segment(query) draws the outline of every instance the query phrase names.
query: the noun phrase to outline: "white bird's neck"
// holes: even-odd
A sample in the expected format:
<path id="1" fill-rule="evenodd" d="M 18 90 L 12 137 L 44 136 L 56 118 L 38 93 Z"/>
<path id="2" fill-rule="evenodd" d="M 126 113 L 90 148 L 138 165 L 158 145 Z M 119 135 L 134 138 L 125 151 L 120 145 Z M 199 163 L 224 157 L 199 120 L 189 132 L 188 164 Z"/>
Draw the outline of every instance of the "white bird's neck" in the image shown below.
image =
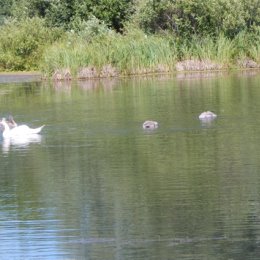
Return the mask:
<path id="1" fill-rule="evenodd" d="M 3 137 L 5 137 L 9 136 L 10 130 L 9 126 L 8 125 L 4 119 L 0 122 L 4 125 L 2 126 L 4 126 Z"/>

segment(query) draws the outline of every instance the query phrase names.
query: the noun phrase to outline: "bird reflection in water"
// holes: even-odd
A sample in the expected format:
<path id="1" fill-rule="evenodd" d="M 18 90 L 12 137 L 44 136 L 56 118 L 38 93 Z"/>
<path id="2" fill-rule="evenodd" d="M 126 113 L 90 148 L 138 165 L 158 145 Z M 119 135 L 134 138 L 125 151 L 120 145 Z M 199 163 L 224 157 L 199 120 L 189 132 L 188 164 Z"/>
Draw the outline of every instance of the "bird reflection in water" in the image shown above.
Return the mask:
<path id="1" fill-rule="evenodd" d="M 5 153 L 9 152 L 11 147 L 12 147 L 15 149 L 24 149 L 28 148 L 29 145 L 33 143 L 40 143 L 42 139 L 42 136 L 38 134 L 30 134 L 32 135 L 24 136 L 19 136 L 7 138 L 3 138 L 1 141 L 2 147 L 2 151 Z"/>

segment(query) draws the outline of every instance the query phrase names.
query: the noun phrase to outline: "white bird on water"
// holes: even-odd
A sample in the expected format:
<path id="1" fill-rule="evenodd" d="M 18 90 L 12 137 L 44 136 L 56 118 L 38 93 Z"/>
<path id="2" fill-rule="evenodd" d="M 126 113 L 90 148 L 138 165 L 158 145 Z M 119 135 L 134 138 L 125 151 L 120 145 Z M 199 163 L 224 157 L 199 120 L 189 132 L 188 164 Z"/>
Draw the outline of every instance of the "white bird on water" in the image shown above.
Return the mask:
<path id="1" fill-rule="evenodd" d="M 204 112 L 199 115 L 199 119 L 202 120 L 209 120 L 214 119 L 218 116 L 217 115 L 210 111 L 205 111 L 207 112 Z"/>
<path id="2" fill-rule="evenodd" d="M 6 120 L 7 123 L 10 129 L 11 129 L 18 126 L 16 122 L 14 120 L 12 115 L 9 115 L 7 119 Z"/>
<path id="3" fill-rule="evenodd" d="M 26 125 L 22 125 L 16 126 L 12 128 L 10 128 L 8 123 L 7 122 L 5 118 L 3 118 L 0 122 L 1 126 L 2 124 L 4 128 L 3 134 L 3 137 L 6 138 L 22 136 L 26 136 L 34 134 L 39 134 L 44 126 L 43 124 L 41 127 L 35 128 L 31 128 Z"/>
<path id="4" fill-rule="evenodd" d="M 148 120 L 144 122 L 143 125 L 143 129 L 154 129 L 158 128 L 158 122 L 150 120 Z"/>

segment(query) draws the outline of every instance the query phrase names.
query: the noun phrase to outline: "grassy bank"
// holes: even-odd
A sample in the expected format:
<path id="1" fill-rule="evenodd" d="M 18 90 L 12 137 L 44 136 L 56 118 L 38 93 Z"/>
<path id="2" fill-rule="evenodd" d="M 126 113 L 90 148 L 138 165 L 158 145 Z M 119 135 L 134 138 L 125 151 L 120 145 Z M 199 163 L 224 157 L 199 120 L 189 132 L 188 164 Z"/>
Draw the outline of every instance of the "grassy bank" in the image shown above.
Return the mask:
<path id="1" fill-rule="evenodd" d="M 44 53 L 44 59 L 41 67 L 45 74 L 50 76 L 55 74 L 58 78 L 67 73 L 67 76 L 72 77 L 84 78 L 113 76 L 120 75 L 141 74 L 145 73 L 171 71 L 178 59 L 178 51 L 175 46 L 169 41 L 157 36 L 148 36 L 139 32 L 134 34 L 130 33 L 126 35 L 122 35 L 113 33 L 97 37 L 88 42 L 83 39 L 79 38 L 67 41 L 63 41 L 55 44 Z"/>
<path id="2" fill-rule="evenodd" d="M 90 0 L 86 1 L 70 0 L 58 1 L 36 0 L 31 1 L 5 0 L 0 3 L 0 71 L 22 71 L 41 70 L 46 77 L 51 77 L 55 79 L 74 78 L 87 78 L 162 72 L 181 70 L 215 70 L 235 68 L 258 68 L 260 63 L 260 15 L 259 0 L 248 1 L 242 0 L 231 1 L 227 0 L 193 0 L 179 1 L 165 0 L 161 1 L 139 0 L 122 1 L 118 0 L 110 1 L 104 0 L 98 1 Z"/>
<path id="3" fill-rule="evenodd" d="M 135 31 L 124 35 L 113 33 L 94 38 L 89 42 L 79 37 L 58 42 L 45 51 L 41 69 L 47 77 L 52 77 L 58 79 L 105 77 L 124 75 L 180 71 L 209 70 L 237 68 L 255 68 L 260 67 L 260 39 L 253 44 L 244 41 L 241 47 L 241 35 L 232 40 L 228 39 L 221 34 L 216 40 L 208 37 L 200 38 L 195 37 L 188 41 L 177 41 L 169 37 L 146 35 L 140 31 Z"/>
<path id="4" fill-rule="evenodd" d="M 177 71 L 214 70 L 236 68 L 260 68 L 260 34 L 242 32 L 231 39 L 220 34 L 216 37 L 202 37 L 194 36 L 188 39 L 175 37 L 171 34 L 145 34 L 141 29 L 129 28 L 122 34 L 109 29 L 97 20 L 93 20 L 85 26 L 84 30 L 76 32 L 72 31 L 66 32 L 59 29 L 46 27 L 41 19 L 35 18 L 25 20 L 21 22 L 12 21 L 4 26 L 0 32 L 0 71 L 23 71 L 40 70 L 44 76 L 58 80 L 76 78 L 90 78 L 152 73 L 161 73 Z"/>

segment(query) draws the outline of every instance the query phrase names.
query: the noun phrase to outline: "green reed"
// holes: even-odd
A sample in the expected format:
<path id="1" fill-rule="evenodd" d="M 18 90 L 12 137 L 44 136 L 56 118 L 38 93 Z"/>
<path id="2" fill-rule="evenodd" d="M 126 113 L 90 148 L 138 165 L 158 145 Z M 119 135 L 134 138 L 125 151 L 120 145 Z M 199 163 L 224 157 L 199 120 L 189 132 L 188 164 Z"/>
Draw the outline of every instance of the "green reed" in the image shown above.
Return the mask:
<path id="1" fill-rule="evenodd" d="M 210 37 L 206 37 L 202 38 L 194 37 L 189 41 L 184 41 L 180 46 L 180 50 L 182 54 L 182 59 L 188 59 L 209 60 L 221 64 L 225 66 L 230 65 L 233 61 L 235 53 L 235 46 L 234 41 L 227 38 L 220 34 L 219 37 L 215 39 Z"/>
<path id="2" fill-rule="evenodd" d="M 169 69 L 167 70 L 172 70 L 177 60 L 177 49 L 170 46 L 170 42 L 166 39 L 156 36 L 148 36 L 139 33 L 138 35 L 132 34 L 121 35 L 117 34 L 109 34 L 101 37 L 97 37 L 89 41 L 79 38 L 76 40 L 68 40 L 61 42 L 55 44 L 44 53 L 44 61 L 40 67 L 49 75 L 59 68 L 66 68 L 71 70 L 75 74 L 80 68 L 92 66 L 99 70 L 104 66 L 109 64 L 118 69 L 121 74 L 135 74 L 147 72 L 156 72 L 159 66 L 163 65 Z"/>
<path id="3" fill-rule="evenodd" d="M 40 68 L 48 75 L 52 75 L 57 69 L 67 69 L 71 72 L 73 77 L 76 77 L 81 68 L 93 67 L 97 72 L 97 76 L 104 66 L 109 65 L 116 69 L 119 75 L 141 74 L 159 72 L 175 71 L 175 65 L 178 61 L 190 59 L 203 61 L 207 60 L 218 64 L 223 68 L 232 68 L 237 66 L 237 59 L 244 57 L 248 57 L 258 62 L 260 61 L 260 40 L 252 46 L 249 42 L 243 44 L 242 40 L 238 39 L 229 39 L 221 34 L 218 38 L 204 37 L 194 37 L 190 40 L 176 40 L 173 38 L 154 35 L 147 35 L 140 31 L 134 31 L 123 34 L 110 33 L 94 37 L 88 40 L 80 36 L 74 37 L 68 37 L 64 40 L 54 44 L 45 52 L 43 62 Z"/>

